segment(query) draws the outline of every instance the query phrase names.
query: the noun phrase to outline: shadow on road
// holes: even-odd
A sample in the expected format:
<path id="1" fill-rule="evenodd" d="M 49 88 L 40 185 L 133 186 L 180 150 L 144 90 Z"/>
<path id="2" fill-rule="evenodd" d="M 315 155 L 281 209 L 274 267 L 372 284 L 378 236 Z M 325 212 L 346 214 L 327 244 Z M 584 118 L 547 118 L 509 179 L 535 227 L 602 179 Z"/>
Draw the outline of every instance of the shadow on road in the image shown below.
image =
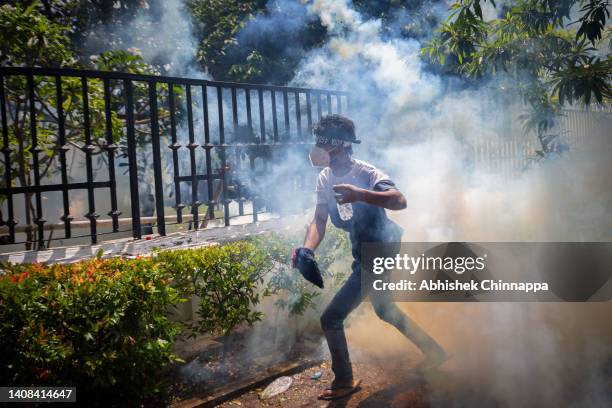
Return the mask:
<path id="1" fill-rule="evenodd" d="M 372 393 L 367 397 L 359 402 L 357 407 L 361 408 L 396 407 L 404 407 L 408 406 L 416 408 L 429 406 L 426 396 L 425 381 L 421 378 L 412 378 L 407 380 L 392 384 Z"/>

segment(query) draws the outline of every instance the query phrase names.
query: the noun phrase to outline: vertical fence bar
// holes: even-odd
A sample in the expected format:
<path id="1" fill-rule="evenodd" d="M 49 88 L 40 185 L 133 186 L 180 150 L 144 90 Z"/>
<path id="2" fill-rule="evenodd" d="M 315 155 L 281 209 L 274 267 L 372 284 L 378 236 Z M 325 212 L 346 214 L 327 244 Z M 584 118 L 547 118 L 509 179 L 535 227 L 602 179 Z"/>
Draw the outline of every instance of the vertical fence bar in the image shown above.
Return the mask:
<path id="1" fill-rule="evenodd" d="M 251 91 L 248 87 L 244 89 L 245 95 L 245 101 L 247 117 L 248 135 L 249 139 L 247 141 L 248 145 L 247 150 L 252 148 L 250 143 L 254 143 L 254 139 L 255 135 L 253 129 L 252 116 L 251 95 Z M 244 215 L 244 203 L 246 199 L 242 194 L 241 188 L 241 184 L 239 181 L 236 185 L 238 199 L 239 205 L 239 215 Z M 253 162 L 253 157 L 249 155 L 250 168 L 252 168 Z M 237 162 L 241 163 L 240 157 L 237 157 Z"/>
<path id="2" fill-rule="evenodd" d="M 122 213 L 118 211 L 117 200 L 115 168 L 115 152 L 118 147 L 113 138 L 113 133 L 111 105 L 110 79 L 106 78 L 103 83 L 104 89 L 105 111 L 106 138 L 107 144 L 106 149 L 108 153 L 108 165 L 110 189 L 111 210 L 108 214 L 112 219 L 112 231 L 117 232 L 119 227 L 118 218 Z"/>
<path id="3" fill-rule="evenodd" d="M 271 92 L 272 117 L 273 125 L 273 138 L 275 143 L 278 142 L 278 127 L 277 118 L 276 97 L 276 93 L 274 89 L 272 89 Z"/>
<path id="4" fill-rule="evenodd" d="M 6 100 L 4 80 L 4 76 L 0 76 L 0 113 L 2 125 L 3 148 L 5 171 L 5 186 L 7 190 L 7 196 L 8 218 L 6 222 L 9 228 L 9 243 L 15 243 L 15 226 L 13 200 L 11 189 L 12 170 L 10 160 L 11 149 L 9 139 L 6 105 Z"/>
<path id="5" fill-rule="evenodd" d="M 306 96 L 307 114 L 307 120 L 308 128 L 309 132 L 312 127 L 312 118 L 311 99 L 311 94 L 310 92 L 306 92 Z"/>
<path id="6" fill-rule="evenodd" d="M 43 226 L 46 221 L 43 217 L 42 210 L 42 201 L 41 192 L 39 188 L 40 184 L 39 153 L 42 149 L 38 146 L 36 116 L 35 97 L 34 82 L 33 75 L 28 75 L 27 80 L 29 99 L 30 130 L 31 132 L 31 150 L 34 176 L 34 180 L 36 188 L 35 195 L 36 213 L 36 219 L 33 221 L 37 224 L 38 242 L 37 249 L 45 248 L 44 239 L 44 233 Z"/>
<path id="7" fill-rule="evenodd" d="M 223 109 L 222 90 L 221 86 L 217 86 L 217 97 L 219 117 L 220 154 L 222 165 L 222 169 L 220 170 L 222 183 L 222 197 L 224 209 L 224 222 L 225 226 L 230 226 L 229 215 L 229 201 L 227 198 L 227 188 L 226 171 L 227 167 L 226 162 L 226 149 L 227 145 L 225 141 L 223 115 Z"/>
<path id="8" fill-rule="evenodd" d="M 199 145 L 195 141 L 193 122 L 193 115 L 192 100 L 191 85 L 187 84 L 185 85 L 186 93 L 187 113 L 188 131 L 189 143 L 187 146 L 189 150 L 190 158 L 191 185 L 192 201 L 192 205 L 191 205 L 194 229 L 197 230 L 199 222 L 198 217 L 200 203 L 198 199 L 198 183 L 197 176 L 195 150 Z"/>
<path id="9" fill-rule="evenodd" d="M 237 101 L 236 88 L 232 86 L 231 91 L 231 99 L 232 113 L 233 135 L 232 141 L 235 142 L 236 132 L 238 125 L 238 120 Z"/>
<path id="10" fill-rule="evenodd" d="M 168 93 L 169 101 L 171 132 L 171 139 L 172 143 L 168 146 L 172 151 L 172 156 L 174 176 L 175 198 L 175 206 L 177 218 L 177 223 L 182 223 L 182 210 L 185 206 L 181 202 L 181 198 L 180 183 L 179 179 L 180 175 L 180 171 L 178 154 L 178 150 L 181 146 L 178 142 L 177 138 L 176 127 L 175 107 L 174 84 L 172 83 L 168 83 L 169 95 Z"/>
<path id="11" fill-rule="evenodd" d="M 244 90 L 245 94 L 245 101 L 247 116 L 247 123 L 250 131 L 251 129 L 252 131 L 252 117 L 251 104 L 251 100 L 250 89 L 247 88 Z"/>
<path id="12" fill-rule="evenodd" d="M 290 130 L 289 117 L 288 98 L 287 91 L 283 91 L 284 116 L 285 125 L 286 139 L 287 141 L 290 140 Z"/>
<path id="13" fill-rule="evenodd" d="M 332 110 L 331 95 L 330 93 L 327 93 L 327 102 L 328 114 L 332 114 Z"/>
<path id="14" fill-rule="evenodd" d="M 84 216 L 90 220 L 90 232 L 92 245 L 97 243 L 97 219 L 99 216 L 95 211 L 95 200 L 93 184 L 93 176 L 92 153 L 95 148 L 91 140 L 91 131 L 89 110 L 88 87 L 87 78 L 82 76 L 81 81 L 82 87 L 83 109 L 84 124 L 85 144 L 82 149 L 85 153 L 86 165 L 87 188 L 88 204 L 88 213 Z"/>
<path id="15" fill-rule="evenodd" d="M 295 102 L 296 122 L 297 134 L 298 140 L 303 140 L 302 136 L 301 117 L 300 103 L 299 96 L 299 92 L 295 92 Z"/>
<path id="16" fill-rule="evenodd" d="M 137 239 L 141 238 L 140 206 L 139 199 L 138 174 L 138 168 L 136 152 L 135 129 L 134 112 L 133 89 L 131 80 L 124 80 L 124 87 L 126 94 L 126 118 L 127 136 L 128 156 L 129 178 L 131 198 L 131 204 L 132 226 L 133 237 Z"/>
<path id="17" fill-rule="evenodd" d="M 264 102 L 263 91 L 262 89 L 258 89 L 258 99 L 259 111 L 260 133 L 260 141 L 263 143 L 267 142 L 266 141 L 265 117 L 264 106 Z"/>
<path id="18" fill-rule="evenodd" d="M 71 220 L 74 218 L 70 215 L 69 208 L 68 179 L 67 174 L 66 157 L 66 153 L 69 149 L 66 143 L 65 132 L 65 124 L 63 106 L 62 83 L 60 75 L 55 76 L 56 100 L 56 110 L 58 129 L 58 149 L 59 155 L 62 190 L 63 215 L 59 218 L 64 222 L 65 238 L 71 238 Z"/>
<path id="19" fill-rule="evenodd" d="M 253 143 L 252 137 L 254 134 L 252 127 L 252 120 L 251 97 L 250 91 L 249 87 L 244 89 L 245 95 L 245 102 L 247 117 L 248 132 L 247 134 L 249 138 L 248 143 Z M 247 200 L 242 195 L 241 183 L 239 182 L 235 184 L 236 188 L 237 198 L 238 196 L 239 214 L 240 216 L 244 215 L 244 202 Z M 237 165 L 241 163 L 240 157 L 238 153 L 238 147 L 236 147 L 236 159 Z M 248 150 L 250 147 L 247 147 Z"/>
<path id="20" fill-rule="evenodd" d="M 320 121 L 322 117 L 322 110 L 320 93 L 318 91 L 316 94 L 317 110 L 318 120 Z"/>
<path id="21" fill-rule="evenodd" d="M 258 89 L 259 114 L 260 130 L 260 143 L 266 143 L 265 124 L 265 119 L 263 91 L 262 89 Z M 251 190 L 252 198 L 252 204 L 253 220 L 254 222 L 258 221 L 258 195 L 252 186 Z M 253 187 L 255 183 L 255 162 L 253 158 L 251 161 L 251 183 Z"/>
<path id="22" fill-rule="evenodd" d="M 158 115 L 157 92 L 157 83 L 151 80 L 148 84 L 149 103 L 152 141 L 155 198 L 158 234 L 163 236 L 166 235 L 164 203 L 162 177 L 160 141 Z"/>
<path id="23" fill-rule="evenodd" d="M 338 114 L 342 114 L 342 109 L 341 96 L 340 94 L 336 94 L 337 108 L 337 112 Z"/>
<path id="24" fill-rule="evenodd" d="M 236 146 L 238 133 L 238 118 L 237 95 L 237 90 L 234 86 L 231 89 L 232 117 L 233 129 L 232 139 L 230 143 L 234 143 L 234 147 L 233 151 L 235 156 L 235 161 L 234 166 L 239 168 L 240 160 L 238 147 Z M 239 215 L 243 215 L 244 213 L 243 201 L 241 200 L 240 193 L 240 189 L 237 185 L 237 200 L 239 207 Z M 245 98 L 250 102 L 248 95 L 245 95 Z M 224 150 L 225 155 L 226 150 Z"/>
<path id="25" fill-rule="evenodd" d="M 213 180 L 212 174 L 211 151 L 213 146 L 210 140 L 209 118 L 208 105 L 207 89 L 206 85 L 202 85 L 203 112 L 204 128 L 204 138 L 205 142 L 202 147 L 205 151 L 207 185 L 208 203 L 208 219 L 214 219 L 214 207 L 215 203 L 213 195 Z"/>

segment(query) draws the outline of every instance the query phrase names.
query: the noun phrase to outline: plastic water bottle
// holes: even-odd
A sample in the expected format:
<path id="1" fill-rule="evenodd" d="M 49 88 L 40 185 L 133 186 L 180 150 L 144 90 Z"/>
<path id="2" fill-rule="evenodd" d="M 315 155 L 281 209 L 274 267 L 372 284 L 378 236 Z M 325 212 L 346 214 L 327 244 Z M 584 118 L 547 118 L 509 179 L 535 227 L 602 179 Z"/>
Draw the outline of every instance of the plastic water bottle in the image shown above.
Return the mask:
<path id="1" fill-rule="evenodd" d="M 337 205 L 339 216 L 342 221 L 347 221 L 353 218 L 353 208 L 351 204 L 352 203 L 339 204 L 338 202 Z"/>

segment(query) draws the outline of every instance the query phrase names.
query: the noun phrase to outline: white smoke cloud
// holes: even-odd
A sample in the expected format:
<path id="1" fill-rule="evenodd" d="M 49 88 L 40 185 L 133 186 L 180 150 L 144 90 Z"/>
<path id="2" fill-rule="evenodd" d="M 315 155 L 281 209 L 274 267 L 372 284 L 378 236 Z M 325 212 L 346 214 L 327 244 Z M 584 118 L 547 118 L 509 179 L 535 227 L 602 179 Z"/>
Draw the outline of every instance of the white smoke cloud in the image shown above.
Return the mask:
<path id="1" fill-rule="evenodd" d="M 351 92 L 351 116 L 356 122 L 364 147 L 357 150 L 357 155 L 384 163 L 408 197 L 409 210 L 396 216 L 411 234 L 404 239 L 415 240 L 590 240 L 608 240 L 611 235 L 594 231 L 590 234 L 578 225 L 566 217 L 563 221 L 567 225 L 562 235 L 555 221 L 544 214 L 554 209 L 559 214 L 580 210 L 569 208 L 556 198 L 557 187 L 566 183 L 553 174 L 563 169 L 574 178 L 597 177 L 591 169 L 580 177 L 575 171 L 585 171 L 585 154 L 576 151 L 557 161 L 509 180 L 482 168 L 467 165 L 471 149 L 481 143 L 498 141 L 503 113 L 486 88 L 500 88 L 494 83 L 483 84 L 480 90 L 454 91 L 449 81 L 427 72 L 418 54 L 421 44 L 414 39 L 390 38 L 382 34 L 380 19 L 366 19 L 346 0 L 337 1 L 315 0 L 309 4 L 310 12 L 317 14 L 328 30 L 330 39 L 324 47 L 314 50 L 305 57 L 293 83 L 302 86 L 345 89 Z M 589 214 L 592 220 L 600 220 L 606 210 L 610 216 L 610 183 L 605 178 L 597 191 L 585 191 L 583 186 L 575 185 L 582 196 L 594 193 L 589 199 L 598 203 L 599 212 L 594 211 Z M 513 122 L 513 137 L 524 140 L 535 136 L 524 136 L 515 110 L 508 114 Z M 599 159 L 600 141 L 592 134 L 590 151 Z M 608 162 L 602 158 L 597 164 L 610 174 Z M 487 15 L 492 18 L 496 11 L 487 9 Z M 389 147 L 380 149 L 381 144 Z"/>
<path id="2" fill-rule="evenodd" d="M 351 117 L 355 120 L 363 145 L 356 150 L 357 157 L 372 161 L 389 172 L 408 199 L 408 209 L 390 215 L 405 228 L 405 241 L 606 241 L 612 238 L 612 166 L 609 160 L 612 149 L 604 136 L 590 131 L 584 143 L 575 147 L 566 155 L 511 177 L 470 162 L 474 149 L 483 144 L 504 141 L 501 130 L 504 113 L 485 88 L 500 88 L 494 83 L 483 84 L 481 89 L 456 91 L 448 81 L 427 72 L 418 56 L 420 45 L 416 40 L 383 36 L 380 20 L 365 18 L 353 8 L 350 1 L 315 0 L 309 3 L 309 11 L 319 16 L 331 37 L 326 45 L 309 53 L 302 62 L 292 84 L 311 87 L 344 89 L 351 92 Z M 591 306 L 502 304 L 480 305 L 476 308 L 466 304 L 440 305 L 420 304 L 415 318 L 458 355 L 455 369 L 465 375 L 467 385 L 481 389 L 472 396 L 474 405 L 493 397 L 497 405 L 563 405 L 568 397 L 567 386 L 573 387 L 571 397 L 576 405 L 606 406 L 601 368 L 603 356 L 610 355 L 610 332 L 602 333 L 596 343 L 579 340 L 581 330 L 596 331 L 605 324 L 601 314 L 606 305 Z M 353 322 L 357 326 L 348 332 L 352 342 L 367 351 L 356 355 L 396 352 L 408 346 L 404 339 L 391 345 L 384 342 L 393 334 L 393 329 L 381 324 L 380 335 L 372 339 L 373 313 L 365 313 Z M 525 143 L 535 135 L 525 135 L 518 121 L 516 103 L 509 114 L 511 137 Z M 445 385 L 433 379 L 434 393 L 444 393 Z M 568 320 L 585 322 L 582 330 L 571 325 Z M 495 18 L 495 10 L 486 8 L 486 18 Z M 501 160 L 506 152 L 499 150 L 497 160 Z M 594 346 L 598 353 L 587 353 Z"/>

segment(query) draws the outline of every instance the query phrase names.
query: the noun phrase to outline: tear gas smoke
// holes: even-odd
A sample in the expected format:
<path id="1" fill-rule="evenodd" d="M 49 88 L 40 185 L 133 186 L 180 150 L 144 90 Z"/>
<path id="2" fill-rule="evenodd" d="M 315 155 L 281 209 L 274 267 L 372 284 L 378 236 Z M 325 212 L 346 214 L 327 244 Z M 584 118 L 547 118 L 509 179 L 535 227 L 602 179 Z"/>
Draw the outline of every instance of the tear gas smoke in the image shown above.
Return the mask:
<path id="1" fill-rule="evenodd" d="M 293 83 L 306 86 L 351 89 L 351 113 L 364 144 L 355 151 L 357 156 L 384 167 L 408 198 L 408 209 L 391 216 L 404 227 L 406 241 L 608 241 L 612 232 L 612 165 L 608 159 L 612 150 L 606 136 L 591 131 L 584 142 L 565 156 L 532 169 L 513 179 L 466 165 L 469 145 L 499 138 L 498 105 L 491 93 L 478 90 L 457 92 L 446 81 L 427 72 L 418 57 L 419 42 L 399 38 L 382 38 L 380 21 L 366 19 L 352 8 L 350 2 L 317 0 L 310 3 L 311 12 L 318 14 L 330 33 L 330 40 L 323 48 L 312 51 L 304 60 Z M 407 304 L 401 306 L 457 356 L 448 366 L 465 380 L 458 381 L 473 391 L 457 390 L 457 395 L 445 395 L 458 406 L 477 404 L 544 406 L 559 405 L 604 406 L 609 397 L 602 367 L 610 357 L 612 333 L 607 322 L 607 304 Z M 411 345 L 391 328 L 377 320 L 366 306 L 353 318 L 348 341 L 365 356 L 372 353 L 390 362 Z M 450 380 L 443 375 L 430 379 L 436 394 L 450 393 Z M 485 83 L 482 88 L 495 88 L 495 83 Z"/>

